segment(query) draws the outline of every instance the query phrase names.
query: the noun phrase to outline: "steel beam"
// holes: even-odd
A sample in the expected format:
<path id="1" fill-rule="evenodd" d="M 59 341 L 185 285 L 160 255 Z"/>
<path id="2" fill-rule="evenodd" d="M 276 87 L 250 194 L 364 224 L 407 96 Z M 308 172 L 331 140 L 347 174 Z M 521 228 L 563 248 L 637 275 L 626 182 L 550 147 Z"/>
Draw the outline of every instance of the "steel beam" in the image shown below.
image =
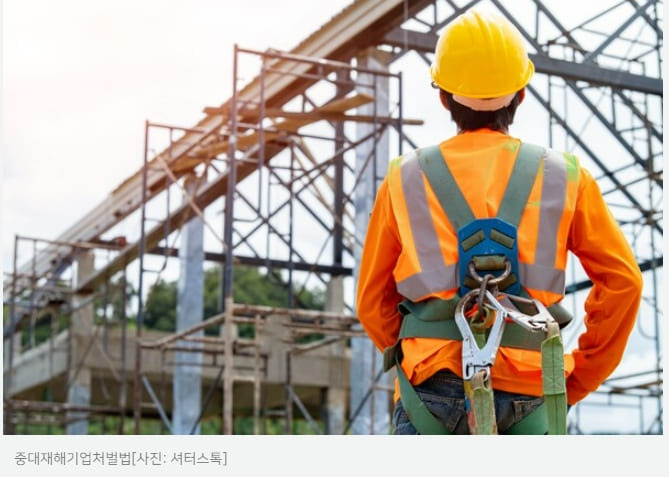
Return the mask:
<path id="1" fill-rule="evenodd" d="M 570 294 L 579 291 L 592 288 L 593 283 L 588 279 L 571 284 L 565 288 L 565 294 Z M 639 265 L 641 272 L 645 272 L 651 270 L 655 268 L 659 268 L 663 267 L 663 256 L 652 259 L 643 261 Z"/>
<path id="2" fill-rule="evenodd" d="M 282 269 L 286 270 L 291 267 L 295 270 L 300 271 L 313 272 L 334 275 L 352 276 L 353 271 L 350 267 L 301 262 L 290 262 L 286 260 L 270 259 L 258 256 L 248 256 L 234 255 L 233 259 L 235 264 L 261 267 L 268 266 L 274 269 Z M 175 248 L 156 247 L 147 253 L 157 255 L 175 257 L 179 256 L 179 249 Z M 204 252 L 204 260 L 207 261 L 221 263 L 225 263 L 225 254 L 213 252 Z"/>
<path id="3" fill-rule="evenodd" d="M 535 66 L 535 72 L 558 76 L 571 80 L 584 81 L 596 86 L 606 86 L 614 88 L 618 88 L 661 96 L 663 95 L 663 83 L 662 79 L 644 76 L 602 67 L 592 63 L 579 63 L 552 58 L 544 54 L 530 53 L 529 55 Z M 381 42 L 386 45 L 404 48 L 405 47 L 423 53 L 433 53 L 438 37 L 433 33 L 426 33 L 397 28 L 385 36 Z"/>
<path id="4" fill-rule="evenodd" d="M 615 40 L 618 38 L 621 33 L 625 30 L 649 7 L 657 2 L 657 0 L 650 0 L 644 5 L 636 9 L 634 13 L 630 16 L 610 35 L 594 50 L 588 53 L 583 59 L 583 63 L 594 63 L 599 55 Z"/>

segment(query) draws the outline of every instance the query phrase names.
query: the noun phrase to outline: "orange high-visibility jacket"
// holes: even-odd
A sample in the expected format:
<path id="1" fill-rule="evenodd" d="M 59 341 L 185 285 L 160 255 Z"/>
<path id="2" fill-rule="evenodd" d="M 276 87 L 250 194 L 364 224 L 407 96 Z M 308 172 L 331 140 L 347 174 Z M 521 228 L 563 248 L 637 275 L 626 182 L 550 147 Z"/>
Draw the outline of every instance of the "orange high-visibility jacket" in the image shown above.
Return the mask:
<path id="1" fill-rule="evenodd" d="M 588 171 L 581 167 L 574 156 L 550 151 L 544 158 L 518 226 L 519 279 L 530 295 L 548 306 L 561 300 L 564 295 L 564 274 L 569 250 L 577 256 L 593 285 L 585 303 L 585 332 L 579 337 L 577 349 L 565 356 L 568 402 L 574 404 L 596 389 L 612 372 L 619 363 L 635 321 L 641 298 L 642 277 L 631 248 L 605 203 L 598 186 Z M 457 292 L 457 232 L 452 227 L 417 162 L 415 154 L 411 153 L 391 161 L 387 175 L 379 188 L 370 218 L 358 274 L 357 313 L 364 328 L 377 347 L 382 350 L 396 342 L 402 321 L 396 306 L 406 297 L 416 302 L 432 297 L 449 299 Z M 488 129 L 458 134 L 438 145 L 454 178 L 476 218 L 495 217 L 511 173 L 521 140 Z M 407 338 L 402 340 L 402 368 L 414 386 L 442 369 L 448 369 L 461 376 L 461 341 L 433 338 Z M 492 384 L 495 389 L 536 396 L 542 396 L 540 351 L 500 347 L 492 371 Z"/>

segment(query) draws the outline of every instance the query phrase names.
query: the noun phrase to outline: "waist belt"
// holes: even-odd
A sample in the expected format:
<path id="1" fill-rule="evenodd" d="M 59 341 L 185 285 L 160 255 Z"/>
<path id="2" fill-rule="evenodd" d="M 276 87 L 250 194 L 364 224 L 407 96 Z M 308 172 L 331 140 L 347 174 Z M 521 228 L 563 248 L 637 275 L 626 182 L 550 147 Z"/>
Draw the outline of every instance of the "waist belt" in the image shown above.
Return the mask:
<path id="1" fill-rule="evenodd" d="M 384 370 L 388 371 L 395 365 L 399 382 L 402 404 L 411 422 L 420 434 L 449 434 L 443 423 L 429 411 L 416 392 L 401 367 L 401 339 L 414 337 L 462 340 L 462 336 L 454 318 L 454 311 L 461 298 L 457 295 L 447 300 L 433 298 L 417 303 L 405 300 L 397 307 L 403 318 L 397 342 L 384 350 Z M 545 332 L 530 331 L 514 323 L 507 323 L 503 332 L 500 346 L 541 351 L 544 398 L 544 405 L 525 419 L 515 425 L 513 431 L 530 434 L 541 433 L 566 434 L 566 393 L 563 376 L 563 349 L 559 334 L 550 336 Z M 557 303 L 547 309 L 558 323 L 564 326 L 571 318 L 566 310 Z M 546 423 L 546 426 L 527 426 L 528 421 Z"/>
<path id="2" fill-rule="evenodd" d="M 460 297 L 457 293 L 452 299 L 443 299 L 433 298 L 417 303 L 405 299 L 397 306 L 403 317 L 397 341 L 394 345 L 384 350 L 384 371 L 388 371 L 396 364 L 395 359 L 400 350 L 400 341 L 405 338 L 436 338 L 462 341 L 462 336 L 454 319 L 454 312 Z M 515 323 L 507 323 L 502 336 L 501 346 L 522 349 L 540 351 L 542 344 L 546 337 L 545 333 L 531 332 Z M 562 328 L 572 319 L 569 313 L 559 303 L 546 308 Z"/>

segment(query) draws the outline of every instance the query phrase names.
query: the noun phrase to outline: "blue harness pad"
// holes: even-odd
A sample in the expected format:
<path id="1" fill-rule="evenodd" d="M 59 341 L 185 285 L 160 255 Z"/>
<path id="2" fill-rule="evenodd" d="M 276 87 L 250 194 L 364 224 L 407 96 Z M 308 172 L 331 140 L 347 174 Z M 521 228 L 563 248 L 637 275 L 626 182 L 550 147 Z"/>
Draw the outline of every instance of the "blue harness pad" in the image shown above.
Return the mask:
<path id="1" fill-rule="evenodd" d="M 498 218 L 488 218 L 484 219 L 477 219 L 460 228 L 458 232 L 458 250 L 459 256 L 458 261 L 459 265 L 458 276 L 460 288 L 460 296 L 463 296 L 472 289 L 465 285 L 465 278 L 469 273 L 468 268 L 474 257 L 485 256 L 504 256 L 511 265 L 511 272 L 516 278 L 516 282 L 504 289 L 506 294 L 519 295 L 521 290 L 519 279 L 517 232 L 516 227 Z M 502 274 L 505 270 L 497 270 L 485 271 L 477 270 L 479 275 L 490 274 L 496 277 Z"/>

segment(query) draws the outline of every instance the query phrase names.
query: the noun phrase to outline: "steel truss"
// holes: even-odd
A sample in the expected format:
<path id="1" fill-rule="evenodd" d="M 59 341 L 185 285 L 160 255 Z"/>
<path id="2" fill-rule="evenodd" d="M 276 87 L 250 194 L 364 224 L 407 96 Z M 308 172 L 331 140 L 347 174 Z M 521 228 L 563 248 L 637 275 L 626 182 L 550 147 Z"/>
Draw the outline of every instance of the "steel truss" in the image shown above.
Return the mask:
<path id="1" fill-rule="evenodd" d="M 662 382 L 660 317 L 662 313 L 658 297 L 659 275 L 663 265 L 661 242 L 663 233 L 662 220 L 663 171 L 662 162 L 662 2 L 652 0 L 640 5 L 633 0 L 619 2 L 569 28 L 540 0 L 513 2 L 490 1 L 436 2 L 410 27 L 406 24 L 387 34 L 383 43 L 390 45 L 398 58 L 410 51 L 417 52 L 429 65 L 438 33 L 451 19 L 472 6 L 481 4 L 497 10 L 514 23 L 534 51 L 530 55 L 537 72 L 547 79 L 547 88 L 534 79 L 527 89 L 537 102 L 548 114 L 549 122 L 547 143 L 554 148 L 576 152 L 584 165 L 595 174 L 606 200 L 633 247 L 647 283 L 644 300 L 648 305 L 653 331 L 642 336 L 654 343 L 655 367 L 642 374 L 652 375 L 646 383 L 619 381 L 617 385 L 605 383 L 597 394 L 606 394 L 605 406 L 617 406 L 616 397 L 629 395 L 656 406 L 657 416 L 644 425 L 642 404 L 638 408 L 641 423 L 639 433 L 662 433 Z M 579 294 L 580 302 L 592 284 L 581 270 L 567 287 L 567 294 Z M 532 24 L 521 22 L 524 13 L 531 12 Z M 578 421 L 572 427 L 575 432 L 581 428 Z M 575 316 L 582 312 L 575 307 Z M 623 401 L 620 406 L 630 405 Z"/>
<path id="2" fill-rule="evenodd" d="M 573 24 L 567 24 L 558 7 L 551 9 L 540 0 L 517 1 L 399 1 L 391 2 L 357 1 L 290 52 L 256 51 L 235 47 L 232 98 L 219 107 L 205 107 L 206 118 L 190 128 L 146 122 L 144 166 L 116 189 L 111 197 L 44 250 L 34 249 L 30 260 L 20 267 L 16 260 L 4 289 L 9 290 L 10 320 L 4 327 L 5 348 L 21 328 L 33 329 L 56 286 L 62 299 L 60 313 L 70 314 L 72 294 L 105 297 L 114 278 L 123 275 L 123 297 L 127 267 L 139 267 L 135 305 L 137 309 L 135 337 L 126 336 L 126 315 L 120 320 L 122 350 L 116 357 L 107 353 L 108 371 L 121 389 L 110 399 L 83 408 L 61 403 L 45 403 L 9 395 L 16 356 L 12 344 L 5 372 L 5 433 L 17 432 L 16 424 L 36 419 L 56 425 L 88 415 L 120 415 L 120 433 L 129 407 L 134 411 L 135 433 L 143 414 L 161 419 L 164 433 L 170 426 L 164 382 L 176 350 L 186 350 L 209 357 L 202 367 L 212 370 L 200 419 L 220 414 L 207 406 L 217 400 L 219 386 L 221 432 L 232 433 L 235 413 L 234 397 L 235 383 L 252 382 L 254 431 L 262 434 L 261 415 L 268 418 L 277 408 L 289 423 L 296 407 L 315 433 L 322 432 L 314 417 L 318 404 L 307 403 L 296 382 L 293 359 L 362 334 L 354 325 L 352 295 L 356 247 L 362 246 L 355 229 L 353 200 L 363 172 L 371 170 L 377 182 L 382 178 L 376 168 L 389 158 L 367 154 L 362 170 L 356 169 L 355 152 L 362 145 L 391 139 L 393 154 L 420 145 L 409 135 L 409 126 L 423 124 L 403 117 L 402 102 L 412 99 L 400 73 L 406 60 L 417 56 L 429 64 L 439 30 L 465 9 L 480 4 L 497 10 L 515 23 L 529 44 L 537 75 L 528 89 L 535 107 L 546 115 L 545 142 L 554 148 L 573 152 L 596 177 L 611 208 L 633 246 L 646 283 L 639 334 L 653 344 L 656 366 L 637 375 L 614 376 L 602 386 L 588 406 L 631 407 L 639 413 L 639 433 L 662 433 L 661 302 L 662 242 L 662 1 L 621 1 Z M 206 338 L 193 336 L 194 328 L 159 337 L 144 331 L 142 317 L 146 290 L 170 267 L 181 228 L 195 217 L 203 221 L 207 230 L 205 260 L 222 265 L 221 313 L 204 321 L 202 328 L 253 321 L 258 335 L 247 342 L 233 335 L 234 326 L 222 327 L 223 336 Z M 286 309 L 262 309 L 232 302 L 233 263 L 260 266 L 290 290 Z M 265 324 L 279 320 L 285 331 L 283 404 L 267 405 L 268 356 L 260 341 Z M 346 285 L 345 313 L 297 311 L 297 289 L 328 286 L 333 277 L 344 277 Z M 84 249 L 108 248 L 105 265 L 74 283 L 60 283 Z M 592 284 L 575 264 L 566 290 L 576 312 Z M 103 328 L 92 327 L 87 351 L 68 361 L 66 377 L 77 372 L 90 350 L 103 348 L 107 319 Z M 360 55 L 371 48 L 389 55 L 389 71 L 366 70 L 357 66 Z M 389 80 L 390 114 L 376 111 L 379 78 Z M 139 236 L 114 242 L 115 226 L 131 221 L 138 224 Z M 585 418 L 580 411 L 572 414 L 570 433 L 583 433 Z M 299 337 L 307 332 L 326 336 L 310 345 L 300 343 Z M 159 354 L 160 375 L 148 372 L 151 354 Z M 239 69 L 258 74 L 241 90 Z M 351 125 L 370 124 L 369 133 L 358 138 Z M 361 407 L 349 410 L 348 430 Z M 174 193 L 184 197 L 182 204 L 173 205 Z M 573 323 L 573 340 L 582 325 Z M 366 75 L 374 80 L 363 85 L 359 80 Z M 155 143 L 166 147 L 155 155 Z M 365 104 L 370 114 L 356 112 Z M 365 399 L 373 399 L 375 383 Z M 222 198 L 223 209 L 214 206 Z"/>

